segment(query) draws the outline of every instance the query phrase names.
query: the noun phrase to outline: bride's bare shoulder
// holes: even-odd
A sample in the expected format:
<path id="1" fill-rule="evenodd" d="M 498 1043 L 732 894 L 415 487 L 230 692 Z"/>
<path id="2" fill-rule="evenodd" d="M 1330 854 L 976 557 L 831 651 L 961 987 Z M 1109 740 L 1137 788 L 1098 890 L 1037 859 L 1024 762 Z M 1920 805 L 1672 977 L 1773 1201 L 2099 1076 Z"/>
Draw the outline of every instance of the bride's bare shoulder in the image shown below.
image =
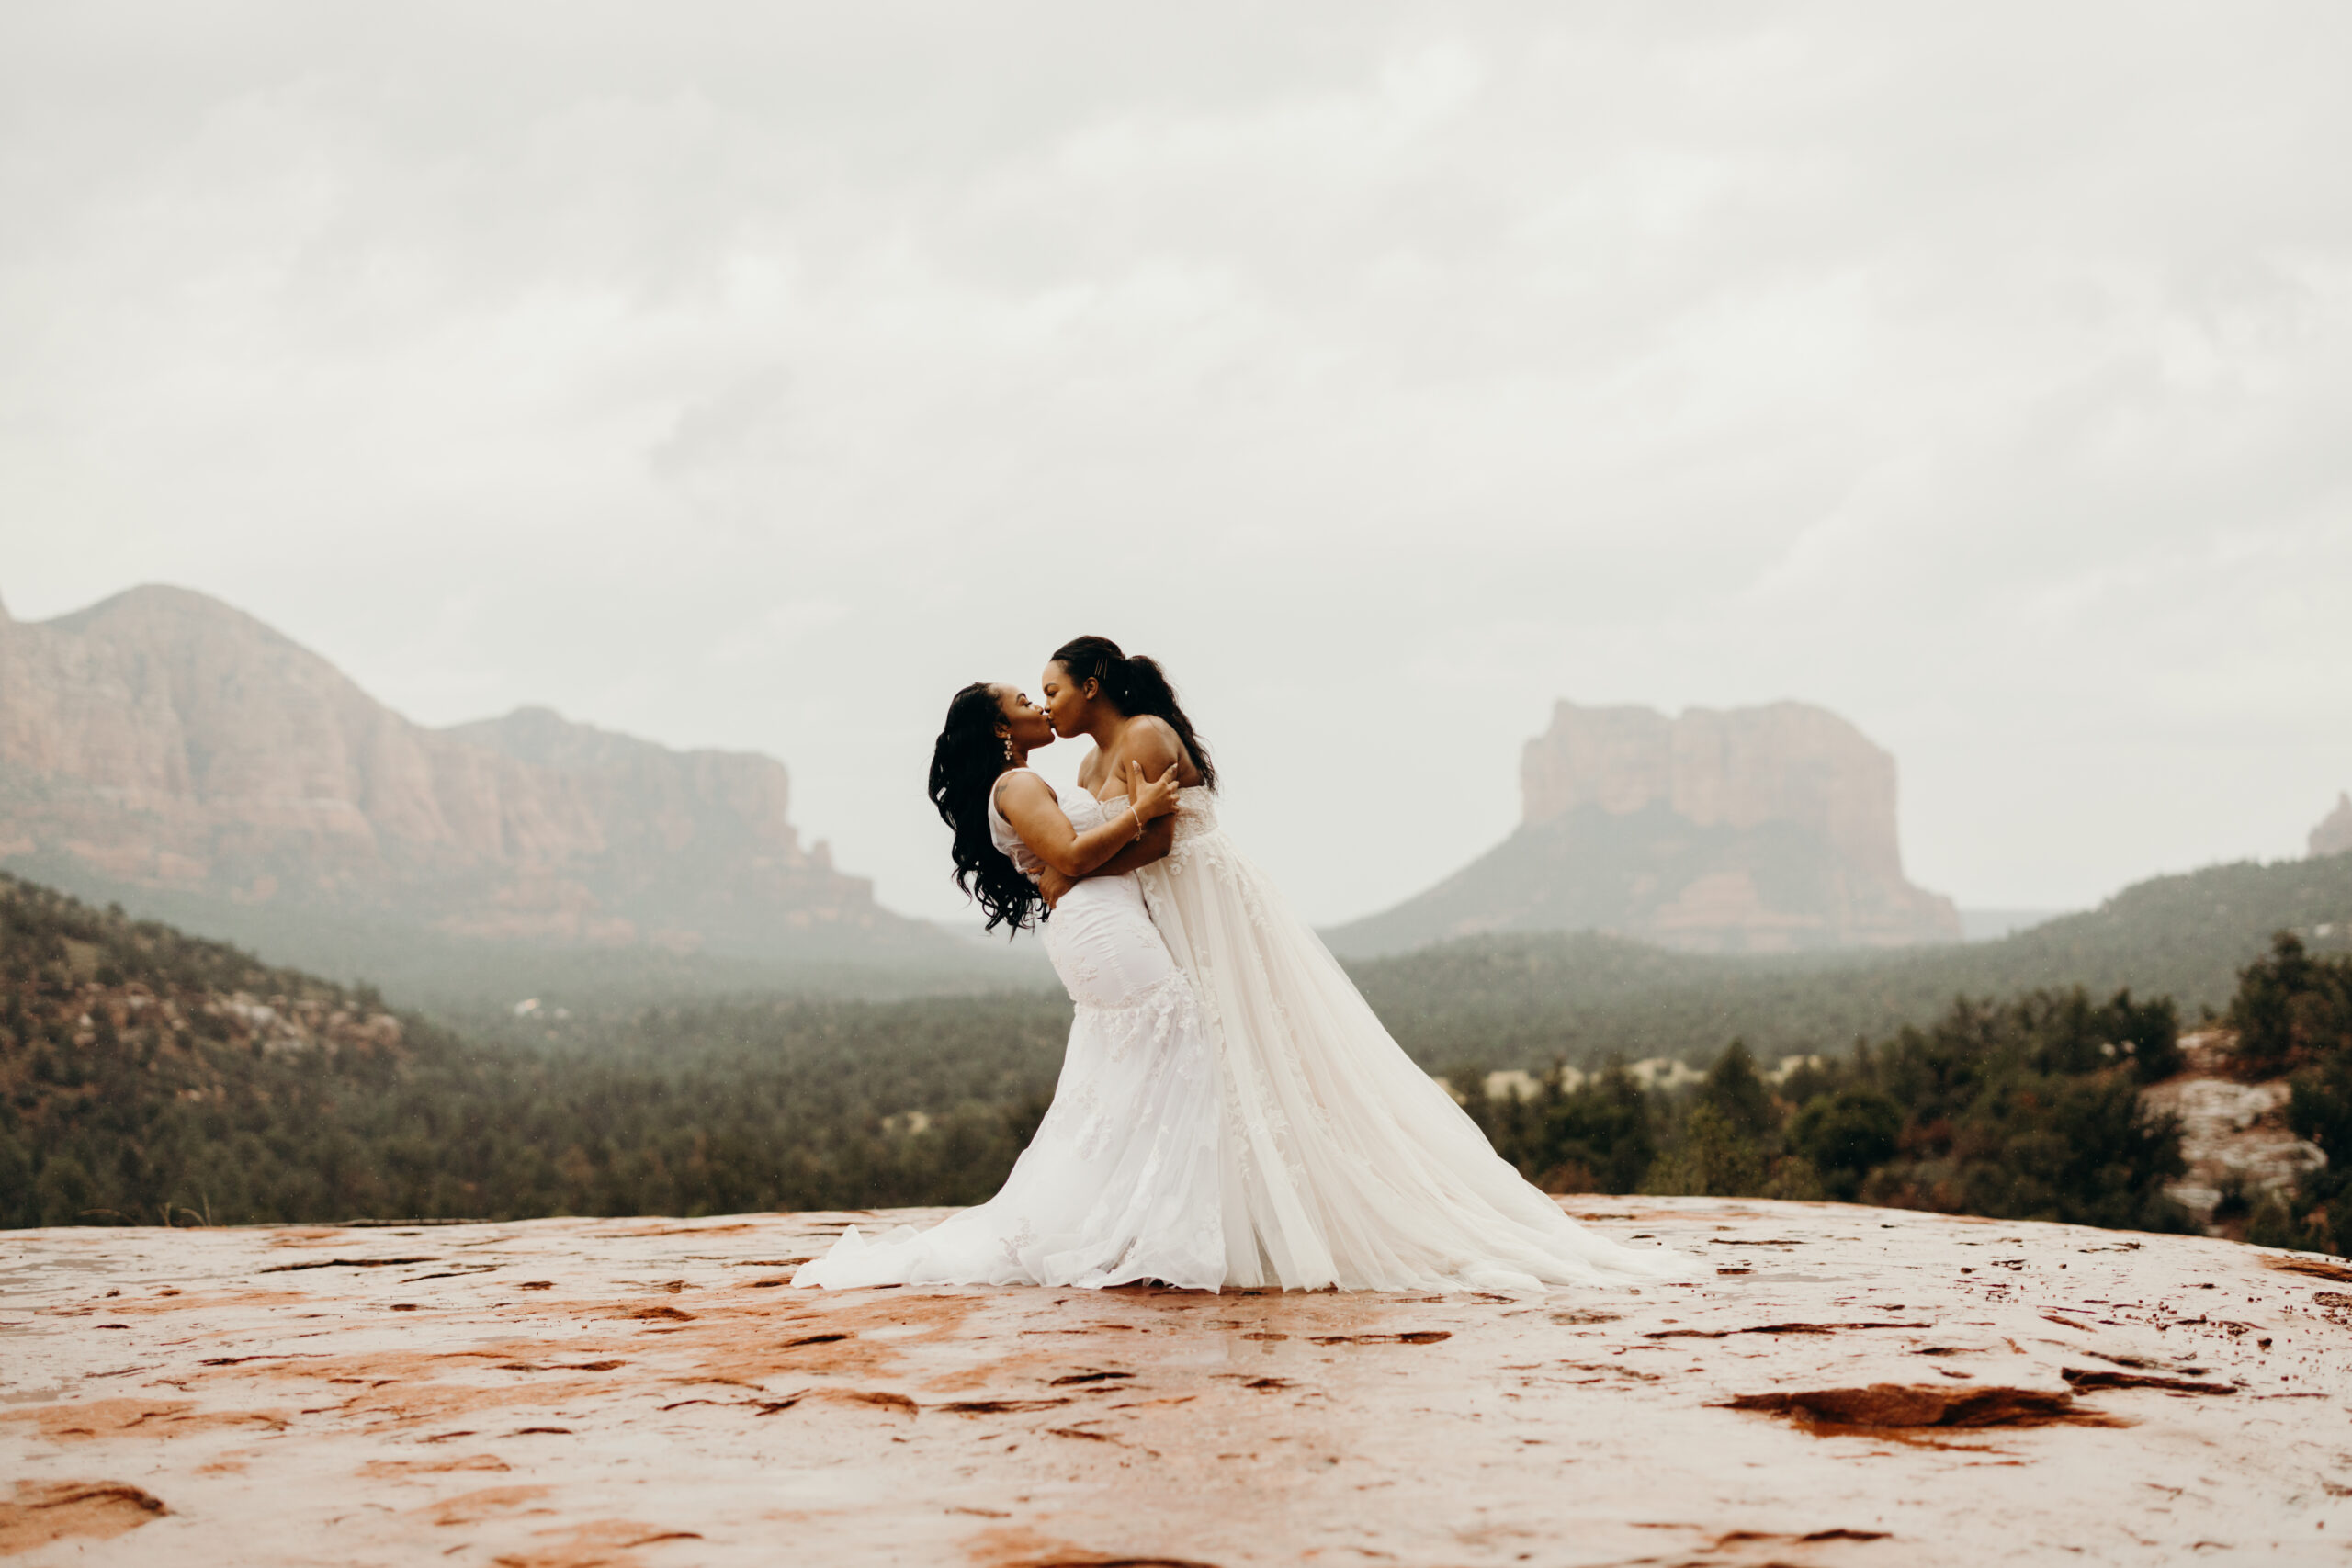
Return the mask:
<path id="1" fill-rule="evenodd" d="M 1001 774 L 994 787 L 994 795 L 1001 812 L 1011 805 L 1025 801 L 1054 802 L 1057 797 L 1045 779 L 1034 772 L 1023 768 L 1011 770 Z"/>
<path id="2" fill-rule="evenodd" d="M 1157 716 L 1144 715 L 1130 719 L 1119 738 L 1118 750 L 1121 762 L 1136 761 L 1148 775 L 1156 776 L 1172 765 L 1181 768 L 1181 783 L 1197 783 L 1196 774 L 1182 740 L 1171 725 Z"/>

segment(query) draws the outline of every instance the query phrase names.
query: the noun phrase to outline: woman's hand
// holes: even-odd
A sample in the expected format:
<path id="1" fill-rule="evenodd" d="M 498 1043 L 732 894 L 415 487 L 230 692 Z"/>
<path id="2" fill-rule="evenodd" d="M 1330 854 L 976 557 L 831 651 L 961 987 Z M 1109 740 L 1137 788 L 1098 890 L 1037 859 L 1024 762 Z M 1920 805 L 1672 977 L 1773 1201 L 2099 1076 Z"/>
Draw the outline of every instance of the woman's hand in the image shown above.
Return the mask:
<path id="1" fill-rule="evenodd" d="M 1141 764 L 1131 761 L 1125 765 L 1129 802 L 1139 826 L 1176 809 L 1178 792 L 1182 786 L 1177 783 L 1178 765 L 1173 763 L 1155 780 L 1147 780 Z"/>
<path id="2" fill-rule="evenodd" d="M 1049 865 L 1042 868 L 1035 878 L 1040 892 L 1049 909 L 1057 907 L 1059 901 L 1076 884 L 1075 880 Z"/>

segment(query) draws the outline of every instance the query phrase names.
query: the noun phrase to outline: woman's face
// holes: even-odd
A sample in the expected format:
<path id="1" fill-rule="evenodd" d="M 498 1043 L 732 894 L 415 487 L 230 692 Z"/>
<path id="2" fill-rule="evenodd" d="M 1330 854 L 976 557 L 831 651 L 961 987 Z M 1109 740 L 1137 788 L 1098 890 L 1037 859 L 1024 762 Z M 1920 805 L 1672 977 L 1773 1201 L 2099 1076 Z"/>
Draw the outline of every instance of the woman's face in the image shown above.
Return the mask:
<path id="1" fill-rule="evenodd" d="M 1085 682 L 1075 682 L 1061 662 L 1054 661 L 1047 664 L 1041 678 L 1041 689 L 1044 698 L 1044 711 L 1049 716 L 1054 733 L 1065 737 L 1084 733 L 1092 701 L 1084 692 Z"/>
<path id="2" fill-rule="evenodd" d="M 1045 710 L 1031 702 L 1024 693 L 1012 687 L 1001 685 L 995 688 L 1006 729 L 1015 744 L 1026 751 L 1051 744 L 1055 738 L 1055 729 Z"/>

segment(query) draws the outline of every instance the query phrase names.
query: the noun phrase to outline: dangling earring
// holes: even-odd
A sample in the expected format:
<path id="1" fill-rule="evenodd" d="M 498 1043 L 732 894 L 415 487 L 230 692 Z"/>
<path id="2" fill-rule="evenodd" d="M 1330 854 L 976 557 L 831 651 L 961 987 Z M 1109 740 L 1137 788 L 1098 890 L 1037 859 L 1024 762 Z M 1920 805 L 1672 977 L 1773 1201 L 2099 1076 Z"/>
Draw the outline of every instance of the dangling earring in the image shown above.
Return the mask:
<path id="1" fill-rule="evenodd" d="M 1019 760 L 1018 754 L 1010 735 L 1006 734 L 1003 740 L 1004 759 L 1009 763 L 1017 763 Z"/>

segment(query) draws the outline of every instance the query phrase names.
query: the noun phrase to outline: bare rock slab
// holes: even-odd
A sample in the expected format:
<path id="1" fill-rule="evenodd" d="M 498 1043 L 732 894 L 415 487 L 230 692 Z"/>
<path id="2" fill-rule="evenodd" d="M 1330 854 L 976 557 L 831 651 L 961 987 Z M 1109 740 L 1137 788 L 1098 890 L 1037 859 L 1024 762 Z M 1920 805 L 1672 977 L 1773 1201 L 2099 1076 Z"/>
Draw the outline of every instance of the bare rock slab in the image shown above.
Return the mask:
<path id="1" fill-rule="evenodd" d="M 2164 1562 L 2239 1553 L 2299 1563 L 2352 1557 L 2352 1269 L 2229 1243 L 1816 1204 L 1702 1199 L 1587 1199 L 1566 1206 L 1597 1229 L 1701 1255 L 1713 1266 L 1698 1283 L 1517 1297 L 991 1290 L 795 1292 L 784 1280 L 844 1225 L 936 1216 L 807 1214 L 357 1229 L 12 1232 L 0 1275 L 0 1555 L 29 1563 L 471 1563 L 522 1568 L 680 1568 L 699 1563 L 1261 1564 Z"/>

